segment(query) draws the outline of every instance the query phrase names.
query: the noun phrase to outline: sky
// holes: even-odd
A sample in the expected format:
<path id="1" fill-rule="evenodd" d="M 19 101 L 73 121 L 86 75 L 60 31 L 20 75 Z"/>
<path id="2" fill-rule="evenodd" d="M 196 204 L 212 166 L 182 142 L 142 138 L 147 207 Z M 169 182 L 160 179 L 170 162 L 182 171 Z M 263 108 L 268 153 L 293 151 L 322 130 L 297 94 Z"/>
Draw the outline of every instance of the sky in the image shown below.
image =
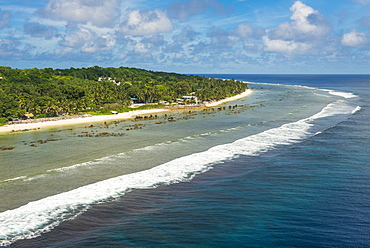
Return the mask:
<path id="1" fill-rule="evenodd" d="M 251 74 L 279 73 L 318 74 L 370 74 L 370 0 L 172 0 L 10 0 L 0 0 L 0 66 L 9 66 L 13 68 L 77 68 L 94 66 L 109 67 L 134 67 L 150 70 L 183 73 L 228 73 Z"/>

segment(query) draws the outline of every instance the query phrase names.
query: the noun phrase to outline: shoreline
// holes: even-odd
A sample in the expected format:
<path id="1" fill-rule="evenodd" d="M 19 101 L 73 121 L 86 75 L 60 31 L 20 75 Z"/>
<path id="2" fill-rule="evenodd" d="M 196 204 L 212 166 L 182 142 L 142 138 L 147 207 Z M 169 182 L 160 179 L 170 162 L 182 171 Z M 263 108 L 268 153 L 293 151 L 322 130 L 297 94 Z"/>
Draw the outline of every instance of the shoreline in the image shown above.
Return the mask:
<path id="1" fill-rule="evenodd" d="M 205 104 L 206 107 L 214 107 L 221 104 L 232 101 L 240 99 L 245 97 L 249 95 L 253 92 L 251 89 L 247 89 L 247 90 L 240 94 L 236 95 L 235 96 L 226 98 L 218 101 L 212 102 Z"/>
<path id="2" fill-rule="evenodd" d="M 83 124 L 93 122 L 101 122 L 111 120 L 125 119 L 129 119 L 134 117 L 138 115 L 142 115 L 163 112 L 174 111 L 170 109 L 161 109 L 137 110 L 131 111 L 114 115 L 105 115 L 80 118 L 67 119 L 63 120 L 51 121 L 37 123 L 17 124 L 13 124 L 2 126 L 0 128 L 0 133 L 21 131 L 24 130 L 32 130 L 44 128 L 49 127 L 66 125 Z M 218 101 L 212 102 L 205 104 L 205 107 L 212 107 L 228 102 L 240 99 L 245 97 L 249 95 L 253 92 L 251 89 L 247 89 L 246 91 L 238 95 L 231 97 L 226 98 Z"/>

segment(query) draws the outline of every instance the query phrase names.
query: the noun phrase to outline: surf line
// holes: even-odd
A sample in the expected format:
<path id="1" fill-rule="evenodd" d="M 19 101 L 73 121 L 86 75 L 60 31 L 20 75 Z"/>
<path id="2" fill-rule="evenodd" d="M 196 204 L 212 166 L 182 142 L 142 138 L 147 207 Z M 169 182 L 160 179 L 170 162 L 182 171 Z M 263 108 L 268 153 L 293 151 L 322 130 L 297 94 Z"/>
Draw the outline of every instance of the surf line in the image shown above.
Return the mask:
<path id="1" fill-rule="evenodd" d="M 214 164 L 232 159 L 239 155 L 256 156 L 262 153 L 282 145 L 288 145 L 299 142 L 316 134 L 309 131 L 315 120 L 344 113 L 350 115 L 355 110 L 347 105 L 343 106 L 342 102 L 338 101 L 329 104 L 318 113 L 307 118 L 294 122 L 234 141 L 234 142 L 213 147 L 205 151 L 178 158 L 150 169 L 109 179 L 85 186 L 66 192 L 31 202 L 18 208 L 0 213 L 0 246 L 4 246 L 9 245 L 20 239 L 27 239 L 34 238 L 42 234 L 51 230 L 62 222 L 73 219 L 80 214 L 86 211 L 91 205 L 109 201 L 119 197 L 134 189 L 141 189 L 154 188 L 160 185 L 176 183 L 190 180 L 196 175 L 210 170 Z"/>

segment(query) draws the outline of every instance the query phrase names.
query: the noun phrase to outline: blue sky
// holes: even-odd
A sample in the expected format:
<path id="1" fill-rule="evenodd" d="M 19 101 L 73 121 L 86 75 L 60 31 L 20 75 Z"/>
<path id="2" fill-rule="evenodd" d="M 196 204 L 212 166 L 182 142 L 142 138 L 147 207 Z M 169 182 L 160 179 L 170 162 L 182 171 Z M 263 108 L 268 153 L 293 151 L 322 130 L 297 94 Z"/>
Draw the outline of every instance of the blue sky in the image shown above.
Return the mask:
<path id="1" fill-rule="evenodd" d="M 370 73 L 370 0 L 233 0 L 36 0 L 0 0 L 0 65 L 16 68 L 59 68 L 99 66 L 123 66 L 183 73 Z"/>

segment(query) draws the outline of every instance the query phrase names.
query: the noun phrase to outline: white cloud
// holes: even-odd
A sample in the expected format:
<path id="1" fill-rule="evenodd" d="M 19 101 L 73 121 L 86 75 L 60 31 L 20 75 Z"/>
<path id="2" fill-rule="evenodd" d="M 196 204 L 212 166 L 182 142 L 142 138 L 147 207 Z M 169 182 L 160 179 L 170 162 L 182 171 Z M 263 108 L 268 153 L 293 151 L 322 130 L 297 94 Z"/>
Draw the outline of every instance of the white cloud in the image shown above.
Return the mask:
<path id="1" fill-rule="evenodd" d="M 68 21 L 81 23 L 85 23 L 90 22 L 94 25 L 100 27 L 104 27 L 111 26 L 118 20 L 120 13 L 120 4 L 119 0 L 50 0 L 44 9 L 39 10 L 39 13 L 51 19 Z"/>
<path id="2" fill-rule="evenodd" d="M 67 35 L 61 40 L 60 45 L 64 47 L 76 49 L 81 49 L 82 52 L 93 53 L 91 52 L 106 51 L 112 49 L 116 44 L 115 38 L 111 35 L 107 34 L 99 36 L 91 30 L 86 28 L 81 28 L 74 32 Z M 69 49 L 61 49 L 60 51 L 72 51 Z"/>
<path id="3" fill-rule="evenodd" d="M 299 42 L 294 41 L 276 40 L 271 40 L 266 36 L 264 36 L 263 39 L 265 46 L 264 50 L 268 52 L 275 52 L 297 54 L 304 54 L 308 52 L 312 47 L 310 44 Z"/>
<path id="4" fill-rule="evenodd" d="M 135 53 L 139 53 L 143 54 L 148 53 L 150 52 L 152 47 L 151 46 L 150 44 L 146 44 L 138 42 L 135 46 L 134 49 Z"/>
<path id="5" fill-rule="evenodd" d="M 102 51 L 106 51 L 110 50 L 116 45 L 116 41 L 112 36 L 108 35 L 100 37 L 99 37 L 93 40 L 91 40 L 85 43 L 83 47 L 81 49 L 82 52 L 91 53 L 99 52 Z"/>
<path id="6" fill-rule="evenodd" d="M 312 53 L 321 47 L 323 48 L 325 43 L 325 39 L 327 39 L 331 29 L 329 22 L 316 10 L 311 7 L 304 4 L 300 1 L 296 1 L 290 9 L 292 13 L 290 18 L 292 22 L 286 22 L 281 24 L 276 28 L 268 30 L 267 34 L 263 39 L 265 46 L 264 51 L 296 54 Z"/>
<path id="7" fill-rule="evenodd" d="M 311 7 L 306 5 L 299 1 L 296 1 L 290 9 L 293 15 L 289 18 L 293 21 L 280 24 L 277 28 L 270 31 L 270 37 L 277 39 L 281 39 L 288 40 L 290 39 L 295 40 L 299 39 L 300 40 L 318 38 L 325 37 L 330 31 L 330 26 L 327 20 L 316 10 Z"/>
<path id="8" fill-rule="evenodd" d="M 346 46 L 356 48 L 364 48 L 368 46 L 369 44 L 369 40 L 367 34 L 358 30 L 353 29 L 351 32 L 347 33 L 344 34 L 341 41 L 344 46 Z"/>
<path id="9" fill-rule="evenodd" d="M 95 36 L 95 34 L 90 30 L 86 28 L 80 28 L 80 29 L 73 33 L 66 35 L 61 42 L 61 45 L 64 46 L 73 48 L 82 47 L 85 43 L 86 42 L 94 38 Z"/>
<path id="10" fill-rule="evenodd" d="M 162 33 L 170 32 L 172 30 L 173 26 L 171 22 L 163 11 L 156 9 L 155 10 L 143 11 L 135 10 L 129 13 L 127 19 L 123 24 L 121 30 L 124 34 L 131 35 L 148 35 Z"/>

